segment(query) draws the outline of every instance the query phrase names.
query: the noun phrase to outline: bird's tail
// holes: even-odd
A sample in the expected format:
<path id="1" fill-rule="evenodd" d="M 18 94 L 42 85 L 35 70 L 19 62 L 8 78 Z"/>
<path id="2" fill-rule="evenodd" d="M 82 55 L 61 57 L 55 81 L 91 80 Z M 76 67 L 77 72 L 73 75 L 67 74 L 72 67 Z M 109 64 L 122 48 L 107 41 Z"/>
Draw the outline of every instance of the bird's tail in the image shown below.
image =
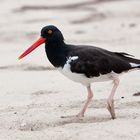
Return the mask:
<path id="1" fill-rule="evenodd" d="M 132 69 L 139 68 L 140 68 L 140 60 L 139 59 L 135 59 L 134 56 L 126 53 L 120 52 L 121 53 L 116 52 L 114 53 L 122 58 L 130 64 Z"/>

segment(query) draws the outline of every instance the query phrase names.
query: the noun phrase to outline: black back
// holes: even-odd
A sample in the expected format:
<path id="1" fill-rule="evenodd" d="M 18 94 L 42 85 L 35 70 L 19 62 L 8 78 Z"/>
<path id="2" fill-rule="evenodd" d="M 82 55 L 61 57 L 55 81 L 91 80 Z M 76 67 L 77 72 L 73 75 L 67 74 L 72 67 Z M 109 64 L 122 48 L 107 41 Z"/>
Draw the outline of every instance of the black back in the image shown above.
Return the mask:
<path id="1" fill-rule="evenodd" d="M 91 46 L 75 46 L 75 47 L 71 53 L 70 54 L 70 55 L 77 56 L 80 58 L 76 60 L 71 62 L 71 71 L 74 72 L 79 73 L 83 73 L 88 77 L 96 77 L 100 75 L 101 74 L 106 74 L 112 72 L 118 73 L 118 74 L 122 72 L 127 71 L 130 69 L 131 69 L 131 65 L 125 60 L 120 57 L 116 54 L 112 52 L 99 48 Z"/>

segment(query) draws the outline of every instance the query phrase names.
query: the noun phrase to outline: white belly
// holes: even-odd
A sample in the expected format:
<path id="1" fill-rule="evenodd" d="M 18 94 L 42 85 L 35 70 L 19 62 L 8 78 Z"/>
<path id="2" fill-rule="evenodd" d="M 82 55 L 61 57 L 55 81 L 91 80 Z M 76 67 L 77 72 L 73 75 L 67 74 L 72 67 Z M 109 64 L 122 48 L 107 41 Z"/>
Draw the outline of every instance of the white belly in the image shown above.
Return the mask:
<path id="1" fill-rule="evenodd" d="M 64 69 L 60 68 L 58 69 L 61 73 L 73 81 L 80 83 L 86 86 L 88 86 L 90 83 L 95 82 L 102 82 L 112 80 L 118 77 L 119 75 L 113 72 L 106 74 L 103 75 L 99 74 L 101 75 L 97 77 L 93 77 L 89 78 L 87 77 L 83 74 L 82 74 L 71 72 L 70 67 L 69 63 L 68 65 L 67 63 L 63 68 Z"/>

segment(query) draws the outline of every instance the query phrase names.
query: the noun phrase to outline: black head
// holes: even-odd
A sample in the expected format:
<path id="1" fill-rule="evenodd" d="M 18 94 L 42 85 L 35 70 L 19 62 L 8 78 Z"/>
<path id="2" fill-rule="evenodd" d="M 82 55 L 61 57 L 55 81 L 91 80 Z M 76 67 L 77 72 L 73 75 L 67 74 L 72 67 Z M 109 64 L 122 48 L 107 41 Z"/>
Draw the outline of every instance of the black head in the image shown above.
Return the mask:
<path id="1" fill-rule="evenodd" d="M 24 57 L 35 49 L 39 46 L 44 43 L 47 45 L 45 46 L 53 46 L 54 44 L 58 46 L 58 45 L 61 46 L 62 46 L 63 43 L 64 45 L 64 38 L 60 30 L 56 27 L 52 25 L 48 25 L 50 26 L 46 26 L 42 28 L 41 33 L 41 37 L 23 53 L 19 56 L 19 60 L 20 59 Z"/>
<path id="2" fill-rule="evenodd" d="M 52 25 L 48 25 L 50 26 L 46 26 L 42 28 L 41 32 L 41 36 L 46 39 L 45 43 L 48 44 L 56 43 L 59 42 L 59 43 L 64 41 L 64 38 L 60 30 L 56 27 Z"/>

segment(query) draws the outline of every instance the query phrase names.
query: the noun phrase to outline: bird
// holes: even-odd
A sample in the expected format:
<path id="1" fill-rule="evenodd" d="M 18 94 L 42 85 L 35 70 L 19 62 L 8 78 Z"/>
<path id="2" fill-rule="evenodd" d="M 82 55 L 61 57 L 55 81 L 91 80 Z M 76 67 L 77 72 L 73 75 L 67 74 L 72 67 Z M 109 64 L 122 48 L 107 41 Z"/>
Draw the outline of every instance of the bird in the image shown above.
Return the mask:
<path id="1" fill-rule="evenodd" d="M 107 108 L 110 114 L 112 119 L 115 119 L 116 117 L 114 106 L 114 96 L 120 81 L 118 77 L 124 73 L 134 70 L 140 69 L 140 60 L 135 58 L 134 57 L 134 56 L 124 52 L 113 52 L 99 47 L 87 45 L 74 45 L 65 43 L 64 37 L 62 33 L 56 26 L 52 25 L 47 25 L 41 29 L 41 34 L 39 39 L 25 51 L 17 58 L 21 59 L 30 53 L 39 46 L 44 43 L 45 43 L 45 51 L 48 59 L 53 66 L 64 75 L 70 79 L 75 82 L 81 83 L 83 85 L 87 88 L 87 98 L 82 108 L 78 114 L 75 116 L 80 117 L 84 117 L 84 115 L 93 97 L 93 92 L 91 88 L 91 84 L 95 82 L 98 82 L 113 81 L 113 86 L 110 94 L 108 98 L 107 99 Z"/>

